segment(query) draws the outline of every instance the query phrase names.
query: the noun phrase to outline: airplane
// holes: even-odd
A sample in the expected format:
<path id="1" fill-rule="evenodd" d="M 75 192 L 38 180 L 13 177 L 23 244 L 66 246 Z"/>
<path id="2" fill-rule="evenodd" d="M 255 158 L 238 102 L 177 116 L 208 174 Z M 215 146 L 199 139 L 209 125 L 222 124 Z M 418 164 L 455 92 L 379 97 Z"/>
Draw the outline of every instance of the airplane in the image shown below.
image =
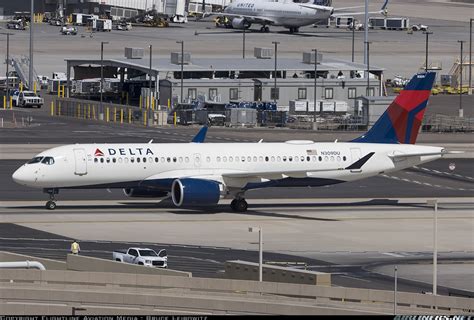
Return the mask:
<path id="1" fill-rule="evenodd" d="M 298 33 L 299 27 L 313 24 L 318 21 L 339 16 L 356 15 L 365 14 L 365 12 L 337 13 L 336 12 L 358 7 L 335 8 L 330 5 L 332 1 L 324 0 L 308 0 L 308 2 L 296 1 L 285 1 L 281 2 L 246 0 L 236 0 L 226 7 L 223 12 L 215 13 L 223 16 L 231 18 L 232 27 L 236 29 L 246 29 L 255 23 L 262 25 L 260 31 L 265 32 L 269 32 L 269 25 L 282 26 L 289 29 L 290 33 Z M 386 0 L 380 10 L 372 13 L 379 13 L 386 14 L 386 8 L 389 0 Z"/>
<path id="2" fill-rule="evenodd" d="M 71 144 L 49 149 L 40 153 L 13 173 L 12 178 L 16 183 L 35 188 L 40 188 L 51 196 L 45 207 L 51 210 L 56 209 L 55 196 L 60 189 L 98 189 L 121 188 L 128 197 L 163 198 L 170 197 L 175 207 L 192 208 L 199 206 L 215 207 L 221 198 L 233 199 L 230 206 L 234 212 L 245 212 L 248 207 L 244 194 L 249 190 L 270 187 L 310 187 L 330 185 L 372 177 L 380 174 L 393 172 L 438 159 L 450 152 L 441 147 L 415 145 L 435 76 L 434 71 L 415 75 L 368 132 L 349 142 L 322 143 L 304 140 L 293 140 L 280 143 L 204 143 L 207 127 L 203 127 L 191 143 L 163 143 L 103 144 Z"/>

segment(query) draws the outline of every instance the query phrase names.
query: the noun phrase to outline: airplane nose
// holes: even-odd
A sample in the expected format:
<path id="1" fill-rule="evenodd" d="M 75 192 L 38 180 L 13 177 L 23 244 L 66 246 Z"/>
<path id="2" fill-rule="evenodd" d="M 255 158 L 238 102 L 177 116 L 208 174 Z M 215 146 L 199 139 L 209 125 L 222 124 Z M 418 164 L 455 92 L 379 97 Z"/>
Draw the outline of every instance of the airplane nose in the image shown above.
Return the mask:
<path id="1" fill-rule="evenodd" d="M 19 168 L 13 173 L 12 178 L 17 184 L 26 185 L 31 177 L 29 177 L 23 168 Z"/>

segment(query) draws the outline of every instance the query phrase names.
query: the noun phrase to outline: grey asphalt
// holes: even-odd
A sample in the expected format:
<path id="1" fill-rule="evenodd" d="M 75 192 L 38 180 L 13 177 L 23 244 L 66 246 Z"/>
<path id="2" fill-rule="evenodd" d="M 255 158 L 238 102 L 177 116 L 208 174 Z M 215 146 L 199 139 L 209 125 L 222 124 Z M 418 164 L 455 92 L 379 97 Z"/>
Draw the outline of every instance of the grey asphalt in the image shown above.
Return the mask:
<path id="1" fill-rule="evenodd" d="M 166 249 L 168 254 L 168 264 L 170 269 L 191 272 L 194 277 L 221 277 L 224 270 L 224 262 L 230 260 L 244 260 L 258 263 L 258 252 L 219 247 L 207 247 L 175 244 L 104 241 L 88 241 L 80 240 L 81 250 L 81 255 L 107 259 L 111 259 L 112 251 L 134 246 L 147 247 L 157 250 Z M 302 269 L 306 265 L 308 270 L 332 273 L 332 286 L 338 286 L 385 290 L 393 290 L 393 281 L 391 277 L 369 271 L 368 266 L 355 264 L 348 266 L 342 266 L 319 260 L 270 252 L 265 252 L 263 258 L 264 263 L 274 263 Z M 69 250 L 69 246 L 73 239 L 50 233 L 10 223 L 0 223 L 0 250 L 64 261 Z M 430 291 L 430 285 L 414 281 L 399 279 L 398 284 L 398 290 L 408 292 L 415 292 L 419 293 Z M 474 296 L 473 292 L 440 286 L 438 290 L 439 294 L 466 296 Z M 404 262 L 394 260 L 393 263 Z"/>

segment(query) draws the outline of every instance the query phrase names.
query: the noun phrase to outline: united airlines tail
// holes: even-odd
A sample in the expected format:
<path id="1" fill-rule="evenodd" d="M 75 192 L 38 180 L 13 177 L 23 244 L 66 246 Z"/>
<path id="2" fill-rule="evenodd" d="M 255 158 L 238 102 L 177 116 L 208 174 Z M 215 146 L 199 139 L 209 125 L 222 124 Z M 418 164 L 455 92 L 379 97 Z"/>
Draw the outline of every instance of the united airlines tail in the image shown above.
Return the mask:
<path id="1" fill-rule="evenodd" d="M 435 79 L 435 72 L 429 72 L 416 74 L 400 93 L 374 125 L 367 133 L 358 138 L 352 140 L 352 142 L 365 143 L 389 143 L 414 144 L 416 141 L 430 93 Z"/>

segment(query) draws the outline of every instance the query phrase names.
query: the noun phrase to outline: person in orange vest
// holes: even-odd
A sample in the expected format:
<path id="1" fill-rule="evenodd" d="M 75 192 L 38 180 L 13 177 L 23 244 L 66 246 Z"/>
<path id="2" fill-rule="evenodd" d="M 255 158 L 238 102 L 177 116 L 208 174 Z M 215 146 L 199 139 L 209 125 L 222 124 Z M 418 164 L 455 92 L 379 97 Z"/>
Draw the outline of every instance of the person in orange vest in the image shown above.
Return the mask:
<path id="1" fill-rule="evenodd" d="M 71 245 L 71 249 L 70 250 L 72 254 L 76 254 L 76 255 L 80 253 L 80 248 L 79 244 L 75 239 Z"/>

